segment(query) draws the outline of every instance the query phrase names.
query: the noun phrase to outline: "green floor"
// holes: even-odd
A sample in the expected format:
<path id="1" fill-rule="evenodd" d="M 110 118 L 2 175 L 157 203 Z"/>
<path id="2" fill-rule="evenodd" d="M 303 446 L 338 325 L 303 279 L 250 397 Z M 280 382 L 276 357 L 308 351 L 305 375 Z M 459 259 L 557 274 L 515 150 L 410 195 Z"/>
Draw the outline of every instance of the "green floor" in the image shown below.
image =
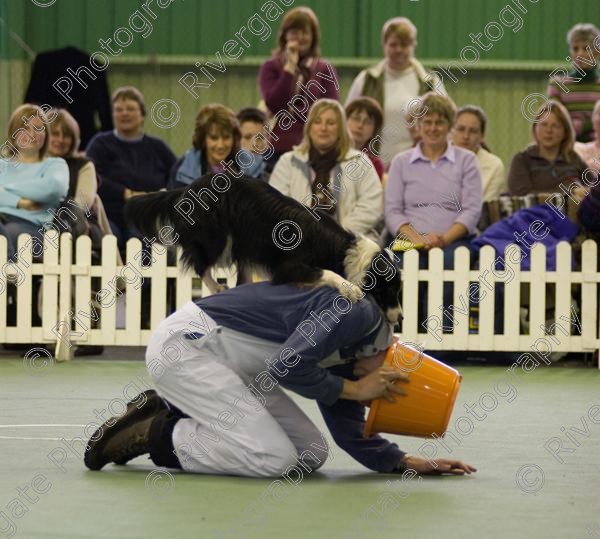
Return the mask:
<path id="1" fill-rule="evenodd" d="M 392 437 L 402 448 L 416 455 L 422 450 L 458 457 L 480 468 L 472 477 L 408 478 L 402 483 L 398 477 L 372 474 L 336 448 L 321 471 L 297 483 L 155 472 L 149 460 L 139 459 L 125 468 L 110 466 L 101 472 L 86 471 L 80 457 L 81 443 L 71 450 L 60 440 L 85 437 L 84 426 L 95 421 L 94 411 L 111 407 L 118 414 L 121 399 L 143 387 L 147 379 L 141 361 L 109 361 L 110 349 L 99 359 L 80 359 L 56 366 L 10 358 L 5 352 L 0 358 L 0 442 L 2 461 L 0 468 L 0 537 L 80 539 L 101 537 L 122 538 L 341 538 L 571 538 L 600 537 L 600 466 L 600 415 L 592 406 L 600 404 L 600 372 L 596 369 L 553 367 L 515 376 L 511 390 L 505 367 L 475 366 L 459 367 L 465 378 L 450 426 L 457 438 L 446 438 L 447 451 L 440 444 L 414 438 Z M 489 411 L 485 420 L 479 407 L 474 410 L 482 420 L 468 422 L 464 406 L 482 398 Z M 562 437 L 563 447 L 575 450 L 559 454 L 560 464 L 543 446 L 552 437 Z M 321 429 L 325 428 L 313 402 L 297 399 Z M 571 426 L 581 432 L 570 431 L 579 448 L 566 438 Z"/>

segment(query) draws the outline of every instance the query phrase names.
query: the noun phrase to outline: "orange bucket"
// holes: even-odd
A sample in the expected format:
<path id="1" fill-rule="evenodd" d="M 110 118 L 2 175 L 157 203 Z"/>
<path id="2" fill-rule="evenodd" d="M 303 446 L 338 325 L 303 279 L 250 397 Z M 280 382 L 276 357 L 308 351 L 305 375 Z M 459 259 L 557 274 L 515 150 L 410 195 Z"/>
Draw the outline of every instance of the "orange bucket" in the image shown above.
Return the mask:
<path id="1" fill-rule="evenodd" d="M 384 364 L 397 367 L 404 371 L 409 376 L 409 383 L 395 382 L 402 385 L 407 394 L 403 396 L 398 395 L 394 404 L 382 398 L 372 400 L 364 431 L 365 438 L 380 432 L 420 437 L 443 436 L 446 431 L 460 387 L 462 376 L 454 369 L 427 355 L 406 345 L 397 342 L 388 349 Z"/>

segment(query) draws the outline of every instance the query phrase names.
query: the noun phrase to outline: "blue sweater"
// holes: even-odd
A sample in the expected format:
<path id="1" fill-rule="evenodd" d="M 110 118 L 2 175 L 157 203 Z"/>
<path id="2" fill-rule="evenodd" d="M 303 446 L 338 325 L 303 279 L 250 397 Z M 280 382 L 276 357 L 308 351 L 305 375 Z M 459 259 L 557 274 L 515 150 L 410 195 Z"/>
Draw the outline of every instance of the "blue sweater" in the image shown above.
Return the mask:
<path id="1" fill-rule="evenodd" d="M 391 472 L 405 454 L 394 444 L 378 436 L 363 438 L 365 407 L 355 401 L 340 399 L 344 378 L 353 379 L 352 364 L 338 366 L 328 369 L 322 368 L 318 363 L 339 351 L 341 357 L 349 358 L 358 347 L 373 341 L 384 314 L 368 295 L 347 310 L 348 302 L 335 300 L 340 294 L 330 286 L 311 289 L 262 282 L 240 286 L 196 301 L 197 305 L 207 313 L 219 325 L 260 338 L 281 343 L 281 348 L 269 359 L 270 373 L 282 386 L 307 398 L 317 400 L 327 426 L 337 444 L 354 458 L 370 469 L 381 472 Z M 285 348 L 294 350 L 284 356 L 288 361 L 283 365 L 280 356 Z"/>
<path id="2" fill-rule="evenodd" d="M 12 215 L 31 222 L 36 225 L 42 226 L 53 221 L 54 217 L 48 210 L 57 208 L 67 193 L 69 186 L 69 170 L 65 161 L 60 158 L 49 157 L 37 163 L 22 163 L 0 160 L 0 213 Z M 41 210 L 33 211 L 16 208 L 20 198 L 26 198 L 44 205 Z"/>
<path id="3" fill-rule="evenodd" d="M 101 179 L 98 192 L 103 202 L 108 218 L 119 226 L 123 226 L 124 222 L 122 211 L 125 203 L 124 196 L 124 189 L 128 188 L 135 191 L 157 191 L 167 186 L 170 170 L 177 159 L 168 146 L 160 139 L 144 134 L 140 139 L 131 141 L 122 139 L 116 136 L 114 132 L 103 132 L 94 136 L 88 145 L 86 151 L 87 156 L 93 161 L 97 172 Z"/>

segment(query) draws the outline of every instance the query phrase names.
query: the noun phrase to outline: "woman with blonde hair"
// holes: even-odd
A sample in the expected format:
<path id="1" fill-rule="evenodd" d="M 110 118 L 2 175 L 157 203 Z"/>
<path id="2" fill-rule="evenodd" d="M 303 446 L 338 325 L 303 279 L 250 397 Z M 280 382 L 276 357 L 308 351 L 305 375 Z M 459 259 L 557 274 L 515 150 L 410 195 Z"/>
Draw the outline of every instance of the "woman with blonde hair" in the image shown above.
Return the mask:
<path id="1" fill-rule="evenodd" d="M 309 112 L 301 144 L 281 157 L 274 169 L 270 179 L 270 184 L 286 195 L 296 199 L 312 209 L 318 209 L 331 215 L 345 228 L 357 234 L 363 234 L 377 240 L 383 212 L 382 186 L 375 168 L 369 159 L 363 152 L 353 149 L 346 123 L 344 111 L 339 102 L 331 99 L 322 99 L 315 102 Z"/>
<path id="2" fill-rule="evenodd" d="M 534 118 L 531 129 L 532 136 L 535 142 L 531 144 L 523 151 L 516 154 L 512 160 L 508 176 L 508 186 L 510 194 L 519 196 L 542 193 L 573 192 L 580 198 L 584 196 L 586 192 L 580 181 L 587 167 L 583 161 L 574 150 L 575 134 L 568 112 L 562 104 L 556 101 L 548 101 L 539 109 Z"/>
<path id="3" fill-rule="evenodd" d="M 46 156 L 49 136 L 49 120 L 43 108 L 30 104 L 25 104 L 18 107 L 11 116 L 9 121 L 7 141 L 3 145 L 5 153 L 0 160 L 0 234 L 6 237 L 8 244 L 8 258 L 13 261 L 16 255 L 17 239 L 20 234 L 28 234 L 41 245 L 45 228 L 54 221 L 54 213 L 67 193 L 69 185 L 69 173 L 64 159 Z"/>
<path id="4" fill-rule="evenodd" d="M 320 57 L 320 29 L 318 20 L 312 9 L 302 6 L 290 9 L 283 17 L 277 36 L 277 47 L 273 52 L 272 58 L 266 61 L 260 68 L 259 81 L 261 96 L 273 118 L 272 142 L 275 151 L 269 161 L 273 166 L 279 157 L 301 141 L 305 120 L 305 116 L 294 111 L 289 102 L 297 96 L 296 108 L 301 106 L 301 102 L 314 103 L 316 99 L 325 98 L 339 99 L 337 75 L 333 66 Z"/>

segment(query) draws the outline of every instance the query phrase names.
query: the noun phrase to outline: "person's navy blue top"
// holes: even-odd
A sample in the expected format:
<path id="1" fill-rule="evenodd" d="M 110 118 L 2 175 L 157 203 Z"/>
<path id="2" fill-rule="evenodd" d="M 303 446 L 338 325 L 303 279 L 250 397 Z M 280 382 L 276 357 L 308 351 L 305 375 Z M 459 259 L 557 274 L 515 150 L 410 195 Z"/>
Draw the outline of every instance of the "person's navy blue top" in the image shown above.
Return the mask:
<path id="1" fill-rule="evenodd" d="M 92 138 L 86 150 L 86 154 L 94 163 L 97 172 L 101 179 L 98 191 L 104 205 L 109 220 L 121 228 L 124 224 L 123 209 L 125 203 L 124 196 L 124 189 L 128 188 L 134 191 L 157 191 L 167 186 L 170 171 L 177 158 L 162 140 L 146 134 L 135 140 L 128 140 L 118 137 L 115 131 L 99 133 Z"/>

